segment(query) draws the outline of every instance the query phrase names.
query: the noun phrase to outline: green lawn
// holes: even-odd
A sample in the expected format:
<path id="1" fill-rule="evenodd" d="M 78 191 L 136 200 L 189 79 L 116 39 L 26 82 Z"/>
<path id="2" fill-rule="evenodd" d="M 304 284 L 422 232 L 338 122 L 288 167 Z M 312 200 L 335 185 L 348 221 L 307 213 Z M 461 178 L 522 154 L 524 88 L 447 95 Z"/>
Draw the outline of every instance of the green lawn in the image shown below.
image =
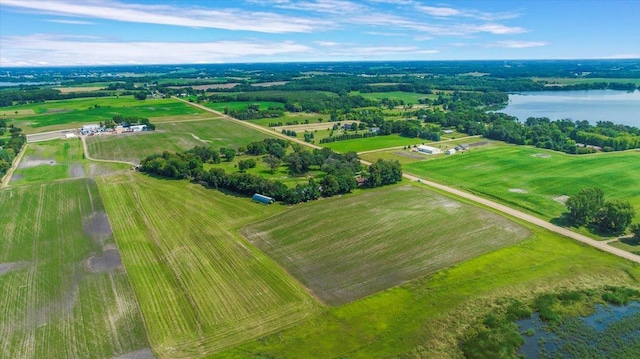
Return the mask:
<path id="1" fill-rule="evenodd" d="M 53 140 L 28 144 L 25 154 L 14 173 L 10 182 L 11 185 L 19 185 L 37 182 L 46 182 L 68 178 L 87 177 L 87 170 L 83 156 L 82 142 L 77 139 L 69 139 L 67 140 Z"/>
<path id="2" fill-rule="evenodd" d="M 530 234 L 527 230 L 500 216 L 434 193 L 424 188 L 410 185 L 401 185 L 388 188 L 365 191 L 342 198 L 336 197 L 307 204 L 241 229 L 242 233 L 253 243 L 273 258 L 329 305 L 341 305 L 485 253 L 519 242 Z"/>
<path id="3" fill-rule="evenodd" d="M 473 149 L 467 153 L 450 156 L 439 156 L 429 161 L 421 161 L 404 166 L 404 171 L 426 178 L 477 193 L 526 210 L 548 219 L 558 218 L 567 208 L 560 202 L 563 196 L 571 196 L 583 188 L 595 186 L 603 188 L 607 198 L 616 198 L 628 200 L 635 206 L 637 212 L 636 221 L 640 218 L 640 151 L 629 151 L 621 153 L 605 153 L 577 156 L 530 147 L 509 145 L 505 146 Z"/>
<path id="4" fill-rule="evenodd" d="M 0 190 L 0 267 L 0 358 L 113 358 L 146 348 L 150 352 L 144 326 L 133 291 L 127 276 L 119 261 L 109 261 L 110 256 L 118 254 L 95 182 L 87 178 L 69 181 L 26 186 Z"/>
<path id="5" fill-rule="evenodd" d="M 161 358 L 198 358 L 238 344 L 288 327 L 318 312 L 320 307 L 301 286 L 274 262 L 239 236 L 236 229 L 248 222 L 267 217 L 282 211 L 285 207 L 277 205 L 267 206 L 252 202 L 247 198 L 228 195 L 185 181 L 160 180 L 134 173 L 102 179 L 98 184 L 114 229 L 114 234 L 135 291 L 155 353 Z"/>

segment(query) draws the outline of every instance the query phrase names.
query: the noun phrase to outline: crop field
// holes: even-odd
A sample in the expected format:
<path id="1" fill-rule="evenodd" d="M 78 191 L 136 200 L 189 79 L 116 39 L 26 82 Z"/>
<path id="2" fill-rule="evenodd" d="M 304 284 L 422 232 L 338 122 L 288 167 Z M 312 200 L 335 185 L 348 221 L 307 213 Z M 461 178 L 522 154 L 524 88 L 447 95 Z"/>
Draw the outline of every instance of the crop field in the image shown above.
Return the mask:
<path id="1" fill-rule="evenodd" d="M 637 214 L 636 220 L 640 219 L 640 174 L 640 151 L 633 151 L 576 156 L 529 147 L 512 145 L 474 149 L 462 155 L 442 156 L 429 161 L 418 162 L 404 166 L 405 171 L 419 176 L 481 194 L 527 210 L 548 219 L 557 218 L 567 210 L 562 201 L 586 187 L 599 187 L 603 189 L 607 199 L 627 199 L 635 206 Z"/>
<path id="2" fill-rule="evenodd" d="M 29 110 L 33 111 L 33 115 L 19 116 L 20 112 L 12 118 L 17 126 L 21 127 L 28 133 L 57 129 L 61 127 L 78 127 L 82 124 L 97 123 L 111 118 L 116 115 L 134 116 L 152 118 L 159 117 L 185 115 L 204 115 L 203 111 L 173 99 L 149 99 L 142 101 L 136 100 L 129 96 L 124 96 L 119 98 L 113 97 L 51 101 L 45 103 L 24 105 L 0 108 L 0 113 L 8 111 L 10 117 L 12 112 Z"/>
<path id="3" fill-rule="evenodd" d="M 454 358 L 463 356 L 459 346 L 459 338 L 468 328 L 469 323 L 487 313 L 496 302 L 504 298 L 530 298 L 536 294 L 558 290 L 602 287 L 608 285 L 627 285 L 640 289 L 640 267 L 632 263 L 536 228 L 531 228 L 533 234 L 529 239 L 458 264 L 452 267 L 348 304 L 333 308 L 314 319 L 277 334 L 256 340 L 223 353 L 220 357 L 229 358 L 263 357 L 314 358 L 320 357 L 331 358 L 346 356 L 355 358 L 392 357 L 435 358 Z M 341 223 L 350 222 L 364 231 L 371 227 L 359 226 L 358 220 L 365 217 L 351 215 L 341 218 Z"/>
<path id="4" fill-rule="evenodd" d="M 134 293 L 120 259 L 96 184 L 90 178 L 0 190 L 0 249 L 0 358 L 110 358 L 140 353 L 151 353 Z"/>
<path id="5" fill-rule="evenodd" d="M 324 200 L 297 207 L 282 214 L 242 229 L 241 233 L 278 262 L 329 305 L 341 305 L 488 252 L 516 243 L 526 238 L 530 232 L 522 227 L 497 215 L 445 197 L 418 186 L 404 185 L 362 193 L 358 195 Z"/>
<path id="6" fill-rule="evenodd" d="M 281 212 L 285 208 L 277 205 L 267 206 L 254 203 L 247 198 L 228 195 L 184 181 L 159 180 L 139 174 L 122 174 L 110 178 L 102 176 L 99 185 L 113 228 L 115 237 L 137 297 L 154 351 L 161 358 L 199 358 L 263 335 L 276 332 L 318 312 L 321 308 L 305 290 L 273 261 L 242 238 L 235 230 L 246 223 Z"/>
<path id="7" fill-rule="evenodd" d="M 96 136 L 87 137 L 88 150 L 92 157 L 99 159 L 124 161 L 135 163 L 139 163 L 141 159 L 152 154 L 167 151 L 173 152 L 186 150 L 198 146 L 229 147 L 236 148 L 267 137 L 265 134 L 230 121 L 221 119 L 213 119 L 211 120 L 175 122 L 158 124 L 156 131 L 118 135 Z"/>

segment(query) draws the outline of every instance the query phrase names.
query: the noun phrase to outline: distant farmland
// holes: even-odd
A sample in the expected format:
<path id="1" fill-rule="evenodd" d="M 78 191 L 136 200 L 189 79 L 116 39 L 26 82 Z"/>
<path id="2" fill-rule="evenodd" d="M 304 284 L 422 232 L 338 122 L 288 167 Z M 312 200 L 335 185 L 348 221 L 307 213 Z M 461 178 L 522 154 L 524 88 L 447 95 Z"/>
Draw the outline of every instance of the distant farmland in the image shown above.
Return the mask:
<path id="1" fill-rule="evenodd" d="M 113 358 L 133 352 L 151 353 L 134 293 L 121 263 L 95 182 L 86 178 L 49 184 L 25 186 L 0 190 L 0 234 L 0 292 L 0 358 Z"/>
<path id="2" fill-rule="evenodd" d="M 239 198 L 183 181 L 159 180 L 139 174 L 102 177 L 99 184 L 114 230 L 114 234 L 141 308 L 152 345 L 160 358 L 199 358 L 287 327 L 318 312 L 320 308 L 301 286 L 274 262 L 239 236 L 235 229 L 247 222 L 278 213 L 284 207 L 259 205 L 246 198 Z"/>
<path id="3" fill-rule="evenodd" d="M 296 207 L 287 212 L 241 229 L 244 235 L 278 262 L 328 304 L 339 305 L 349 302 L 502 247 L 519 242 L 529 235 L 529 231 L 498 215 L 448 198 L 416 186 L 407 185 L 371 191 L 355 196 L 328 199 Z"/>

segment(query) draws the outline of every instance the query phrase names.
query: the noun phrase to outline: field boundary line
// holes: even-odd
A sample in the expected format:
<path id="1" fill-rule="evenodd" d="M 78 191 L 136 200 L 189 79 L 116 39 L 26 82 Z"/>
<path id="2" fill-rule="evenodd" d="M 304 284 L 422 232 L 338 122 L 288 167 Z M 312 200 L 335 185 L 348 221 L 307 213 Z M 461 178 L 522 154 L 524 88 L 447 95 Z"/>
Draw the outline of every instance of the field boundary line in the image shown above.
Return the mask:
<path id="1" fill-rule="evenodd" d="M 29 143 L 25 142 L 22 148 L 17 156 L 15 157 L 11 167 L 10 168 L 2 179 L 2 184 L 1 182 L 0 188 L 6 188 L 12 177 L 15 170 L 19 165 L 26 151 L 28 144 Z"/>

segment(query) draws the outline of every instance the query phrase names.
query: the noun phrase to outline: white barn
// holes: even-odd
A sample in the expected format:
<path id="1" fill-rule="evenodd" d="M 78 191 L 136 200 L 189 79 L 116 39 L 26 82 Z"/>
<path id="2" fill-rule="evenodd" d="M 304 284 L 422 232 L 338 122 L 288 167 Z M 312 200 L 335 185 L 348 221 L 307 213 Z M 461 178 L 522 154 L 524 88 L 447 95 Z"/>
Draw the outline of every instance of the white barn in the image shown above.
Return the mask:
<path id="1" fill-rule="evenodd" d="M 434 147 L 424 145 L 420 145 L 417 147 L 417 151 L 420 152 L 427 154 L 440 154 L 443 152 L 439 149 Z"/>
<path id="2" fill-rule="evenodd" d="M 456 150 L 454 149 L 449 149 L 444 153 L 447 155 L 452 155 L 456 153 Z"/>

